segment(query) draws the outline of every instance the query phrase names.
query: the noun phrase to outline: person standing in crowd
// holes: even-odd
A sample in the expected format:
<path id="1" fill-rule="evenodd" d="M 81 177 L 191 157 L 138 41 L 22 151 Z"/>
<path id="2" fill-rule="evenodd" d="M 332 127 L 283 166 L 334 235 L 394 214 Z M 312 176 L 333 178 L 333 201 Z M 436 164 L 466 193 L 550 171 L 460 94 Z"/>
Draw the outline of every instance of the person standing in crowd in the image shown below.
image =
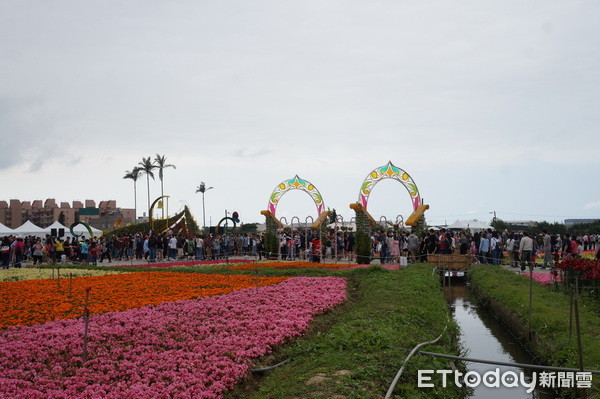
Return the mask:
<path id="1" fill-rule="evenodd" d="M 580 258 L 580 244 L 576 238 L 575 234 L 571 236 L 570 247 L 570 254 L 572 258 Z"/>
<path id="2" fill-rule="evenodd" d="M 490 250 L 492 257 L 492 263 L 495 265 L 500 265 L 503 256 L 503 252 L 501 246 L 502 246 L 501 241 L 497 232 L 498 231 L 494 231 L 490 240 Z"/>
<path id="3" fill-rule="evenodd" d="M 171 236 L 169 240 L 168 249 L 169 247 L 169 258 L 170 260 L 174 260 L 176 258 L 177 252 L 177 239 L 175 236 Z"/>
<path id="4" fill-rule="evenodd" d="M 397 237 L 394 233 L 391 245 L 391 250 L 392 262 L 396 263 L 400 263 L 400 242 Z"/>
<path id="5" fill-rule="evenodd" d="M 157 246 L 157 238 L 153 232 L 151 232 L 149 237 L 148 238 L 148 245 L 149 261 L 152 263 L 156 262 Z"/>
<path id="6" fill-rule="evenodd" d="M 80 247 L 80 255 L 81 261 L 85 264 L 87 264 L 89 260 L 88 261 L 89 249 L 88 243 L 90 242 L 86 239 L 85 241 L 81 242 Z"/>
<path id="7" fill-rule="evenodd" d="M 204 255 L 203 251 L 204 247 L 204 241 L 201 235 L 196 235 L 195 239 L 196 245 L 196 260 L 200 261 L 204 259 Z"/>
<path id="8" fill-rule="evenodd" d="M 32 248 L 32 252 L 33 262 L 34 265 L 40 263 L 38 264 L 42 264 L 43 252 L 44 247 L 41 241 L 41 238 L 38 238 L 34 244 Z"/>
<path id="9" fill-rule="evenodd" d="M 469 251 L 469 240 L 466 233 L 461 233 L 459 239 L 459 253 L 462 255 L 467 255 Z"/>
<path id="10" fill-rule="evenodd" d="M 543 243 L 544 259 L 542 269 L 546 269 L 546 267 L 550 267 L 551 268 L 553 267 L 552 252 L 552 239 L 550 235 L 548 234 L 547 230 L 543 230 Z"/>
<path id="11" fill-rule="evenodd" d="M 185 248 L 186 258 L 191 260 L 195 258 L 196 256 L 196 242 L 194 238 L 190 235 L 187 239 L 185 243 Z"/>
<path id="12" fill-rule="evenodd" d="M 408 249 L 409 258 L 410 262 L 417 262 L 417 258 L 419 245 L 419 239 L 415 233 L 411 231 L 411 232 L 407 239 Z"/>
<path id="13" fill-rule="evenodd" d="M 515 253 L 514 249 L 515 241 L 514 234 L 509 234 L 507 239 L 505 243 L 505 247 L 508 255 L 508 261 L 510 266 L 512 267 L 516 267 L 514 260 L 514 253 Z"/>
<path id="14" fill-rule="evenodd" d="M 19 236 L 17 236 L 16 240 L 11 244 L 11 248 L 13 255 L 13 266 L 16 268 L 21 268 L 22 266 L 21 262 L 22 262 L 25 249 L 24 243 L 23 241 L 23 237 Z"/>
<path id="15" fill-rule="evenodd" d="M 10 254 L 11 250 L 10 245 L 11 245 L 10 238 L 8 237 L 3 237 L 1 242 L 0 251 L 2 259 L 2 268 L 4 269 L 8 269 L 10 264 Z"/>
<path id="16" fill-rule="evenodd" d="M 478 251 L 479 255 L 480 262 L 487 265 L 489 258 L 490 244 L 490 240 L 485 232 L 483 233 L 482 233 L 480 238 Z"/>
<path id="17" fill-rule="evenodd" d="M 519 256 L 521 260 L 521 270 L 523 273 L 526 269 L 526 265 L 533 269 L 532 258 L 533 244 L 533 240 L 529 236 L 528 232 L 524 232 L 522 237 L 520 241 L 519 252 Z"/>
<path id="18" fill-rule="evenodd" d="M 318 236 L 315 236 L 311 243 L 312 249 L 312 262 L 317 262 L 315 263 L 321 262 L 322 252 L 322 248 L 321 241 Z"/>

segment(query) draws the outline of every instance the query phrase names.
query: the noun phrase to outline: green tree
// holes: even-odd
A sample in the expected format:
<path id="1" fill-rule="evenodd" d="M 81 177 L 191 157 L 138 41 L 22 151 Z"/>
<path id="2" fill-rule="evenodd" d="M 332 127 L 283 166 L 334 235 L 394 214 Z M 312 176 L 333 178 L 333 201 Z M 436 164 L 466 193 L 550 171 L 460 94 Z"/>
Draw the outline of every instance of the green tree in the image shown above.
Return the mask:
<path id="1" fill-rule="evenodd" d="M 175 169 L 175 165 L 166 163 L 166 157 L 167 156 L 163 155 L 156 154 L 154 161 L 155 166 L 158 170 L 159 179 L 161 184 L 161 196 L 164 196 L 163 179 L 163 172 L 165 168 L 167 168 L 171 167 Z M 162 208 L 162 218 L 164 218 L 164 205 Z"/>
<path id="2" fill-rule="evenodd" d="M 147 182 L 148 204 L 148 217 L 150 217 L 150 199 L 149 184 L 149 180 L 150 176 L 154 181 L 154 175 L 153 171 L 156 167 L 156 165 L 152 162 L 151 157 L 146 157 L 148 158 L 143 158 L 141 162 L 139 162 L 139 165 L 140 173 L 145 173 L 147 178 Z"/>
<path id="3" fill-rule="evenodd" d="M 509 229 L 509 225 L 504 221 L 498 218 L 495 218 L 490 224 L 495 230 L 501 232 L 507 229 Z"/>
<path id="4" fill-rule="evenodd" d="M 66 221 L 66 217 L 63 211 L 62 210 L 59 214 L 58 218 L 58 222 L 64 226 Z"/>
<path id="5" fill-rule="evenodd" d="M 242 233 L 256 233 L 258 229 L 258 223 L 248 223 L 244 224 L 239 227 L 239 231 Z"/>
<path id="6" fill-rule="evenodd" d="M 137 191 L 136 186 L 137 181 L 141 175 L 141 173 L 140 175 L 141 170 L 139 167 L 135 167 L 130 171 L 126 171 L 126 173 L 123 179 L 129 179 L 133 180 L 134 186 L 134 221 L 137 220 Z"/>

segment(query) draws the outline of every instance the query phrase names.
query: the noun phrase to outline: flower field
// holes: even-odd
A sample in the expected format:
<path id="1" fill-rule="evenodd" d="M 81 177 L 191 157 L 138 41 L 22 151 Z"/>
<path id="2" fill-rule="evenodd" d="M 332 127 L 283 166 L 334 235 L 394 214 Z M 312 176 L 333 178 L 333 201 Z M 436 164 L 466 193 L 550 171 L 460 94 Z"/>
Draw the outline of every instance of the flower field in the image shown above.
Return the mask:
<path id="1" fill-rule="evenodd" d="M 0 270 L 0 281 L 16 281 L 36 279 L 45 279 L 57 277 L 57 269 L 37 268 L 13 268 L 11 269 Z M 71 268 L 60 268 L 60 274 L 62 278 L 67 277 L 70 273 L 73 277 L 88 276 L 99 276 L 109 274 L 117 274 L 123 272 L 106 270 L 87 270 Z"/>
<path id="2" fill-rule="evenodd" d="M 139 272 L 86 277 L 78 277 L 71 279 L 61 278 L 60 282 L 56 279 L 33 280 L 10 282 L 0 282 L 0 328 L 16 325 L 31 325 L 58 319 L 64 319 L 83 316 L 85 289 L 91 286 L 89 308 L 92 313 L 102 313 L 112 311 L 121 311 L 147 305 L 155 305 L 166 302 L 223 294 L 245 288 L 270 285 L 283 281 L 286 277 L 261 277 L 237 275 L 211 275 L 192 273 L 158 272 Z"/>
<path id="3" fill-rule="evenodd" d="M 287 269 L 312 268 L 341 269 L 346 269 L 352 266 L 356 266 L 357 265 L 332 263 L 320 263 L 297 261 L 287 261 L 283 262 L 277 261 L 272 262 L 258 262 L 238 264 L 229 267 L 229 269 L 242 270 L 252 270 L 264 268 Z"/>
<path id="4" fill-rule="evenodd" d="M 209 267 L 218 265 L 222 265 L 240 263 L 247 263 L 249 259 L 229 259 L 227 260 L 221 259 L 217 260 L 208 260 L 198 261 L 194 260 L 190 261 L 157 262 L 156 263 L 140 264 L 130 264 L 110 265 L 116 267 L 122 267 L 124 268 L 131 267 L 170 268 L 175 267 Z"/>
<path id="5" fill-rule="evenodd" d="M 346 282 L 344 278 L 329 277 L 313 278 L 291 278 L 274 285 L 275 279 L 263 279 L 261 287 L 240 290 L 223 295 L 171 302 L 91 316 L 89 327 L 88 361 L 82 362 L 84 322 L 80 319 L 56 320 L 39 325 L 8 328 L 0 332 L 0 397 L 36 399 L 41 398 L 218 398 L 248 372 L 252 359 L 269 353 L 272 347 L 300 334 L 306 330 L 314 315 L 322 313 L 346 300 Z M 231 281 L 211 275 L 214 287 L 241 287 L 244 283 Z M 210 282 L 199 279 L 196 283 L 199 289 Z M 108 297 L 120 302 L 117 294 L 113 292 Z M 161 301 L 168 296 L 163 293 L 158 295 Z M 157 277 L 142 275 L 149 280 Z"/>

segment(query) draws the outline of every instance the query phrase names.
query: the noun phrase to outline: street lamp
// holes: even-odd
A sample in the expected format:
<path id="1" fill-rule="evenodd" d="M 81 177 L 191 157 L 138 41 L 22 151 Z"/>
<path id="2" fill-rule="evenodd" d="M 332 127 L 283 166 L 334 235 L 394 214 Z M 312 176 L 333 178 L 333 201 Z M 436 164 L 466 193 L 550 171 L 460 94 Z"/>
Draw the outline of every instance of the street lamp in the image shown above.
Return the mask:
<path id="1" fill-rule="evenodd" d="M 496 211 L 493 211 L 488 213 L 495 215 L 493 216 L 493 220 L 492 223 L 494 223 L 494 225 L 497 219 L 496 215 Z"/>
<path id="2" fill-rule="evenodd" d="M 202 193 L 202 200 L 203 220 L 203 229 L 207 228 L 206 227 L 205 218 L 205 205 L 204 196 L 205 192 L 209 190 L 215 188 L 211 186 L 211 187 L 206 188 L 206 187 L 204 182 L 201 182 L 201 183 L 197 188 L 195 193 L 199 193 L 198 192 Z"/>

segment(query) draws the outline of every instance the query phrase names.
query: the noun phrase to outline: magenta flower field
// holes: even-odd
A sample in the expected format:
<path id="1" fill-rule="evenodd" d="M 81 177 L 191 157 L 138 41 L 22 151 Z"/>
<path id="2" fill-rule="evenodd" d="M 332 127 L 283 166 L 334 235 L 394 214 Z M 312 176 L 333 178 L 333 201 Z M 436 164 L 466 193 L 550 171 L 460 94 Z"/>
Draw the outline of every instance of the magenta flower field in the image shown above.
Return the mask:
<path id="1" fill-rule="evenodd" d="M 84 322 L 80 319 L 61 320 L 28 327 L 13 327 L 0 331 L 0 398 L 218 398 L 249 372 L 253 359 L 269 353 L 274 346 L 299 335 L 307 329 L 314 315 L 324 312 L 346 301 L 346 282 L 344 278 L 329 277 L 317 278 L 297 277 L 275 285 L 257 288 L 249 288 L 223 295 L 168 303 L 93 316 L 90 320 L 89 333 L 88 360 L 82 363 Z"/>

